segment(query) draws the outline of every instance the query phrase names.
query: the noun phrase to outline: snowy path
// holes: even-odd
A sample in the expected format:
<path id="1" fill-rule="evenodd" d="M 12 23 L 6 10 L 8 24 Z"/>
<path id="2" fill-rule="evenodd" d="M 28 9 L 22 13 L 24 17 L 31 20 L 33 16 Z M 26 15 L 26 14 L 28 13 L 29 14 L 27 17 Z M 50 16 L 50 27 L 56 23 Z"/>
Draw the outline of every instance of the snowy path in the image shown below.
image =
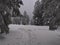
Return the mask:
<path id="1" fill-rule="evenodd" d="M 2 36 L 4 38 L 0 39 L 0 45 L 60 45 L 60 32 L 56 31 L 50 31 L 48 30 L 48 26 L 32 26 L 28 25 L 30 26 L 25 25 L 27 26 L 21 25 L 12 25 L 8 26 L 10 27 L 10 33 L 8 35 L 4 35 L 4 37 Z M 1 36 L 0 35 L 0 37 L 1 37 Z"/>

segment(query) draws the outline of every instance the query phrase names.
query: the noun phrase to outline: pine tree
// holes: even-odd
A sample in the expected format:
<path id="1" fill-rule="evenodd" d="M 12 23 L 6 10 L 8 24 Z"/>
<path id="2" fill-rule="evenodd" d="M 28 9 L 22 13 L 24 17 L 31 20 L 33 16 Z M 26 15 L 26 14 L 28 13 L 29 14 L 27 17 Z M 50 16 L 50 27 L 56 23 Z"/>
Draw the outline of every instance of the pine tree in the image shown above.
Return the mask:
<path id="1" fill-rule="evenodd" d="M 42 18 L 43 14 L 42 16 L 43 11 L 43 7 L 40 1 L 38 0 L 35 2 L 35 4 L 33 14 L 34 14 L 33 19 L 34 17 L 34 24 L 37 25 L 43 25 L 43 19 Z"/>
<path id="2" fill-rule="evenodd" d="M 25 10 L 24 12 L 23 21 L 21 22 L 25 25 L 28 25 L 29 23 L 29 16 Z"/>
<path id="3" fill-rule="evenodd" d="M 50 27 L 54 27 L 52 26 L 56 25 L 56 22 L 57 24 L 60 19 L 60 15 L 59 17 L 60 13 L 59 14 L 60 10 L 60 0 L 42 0 L 42 3 L 44 6 L 43 10 L 44 8 L 44 15 L 45 23 L 47 19 L 48 21 L 49 19 Z"/>
<path id="4" fill-rule="evenodd" d="M 13 10 L 16 9 L 15 12 L 20 12 L 18 11 L 20 10 L 16 11 L 19 7 L 20 9 L 20 4 L 24 4 L 22 2 L 22 0 L 18 1 L 20 0 L 0 0 L 0 16 L 2 16 L 2 18 L 0 18 L 4 21 L 1 23 L 5 22 L 3 23 L 5 24 L 1 24 L 1 33 L 5 33 L 4 32 L 8 33 L 9 31 L 8 25 L 10 24 L 10 17 L 12 13 L 12 12 L 9 11 L 13 8 Z M 18 8 L 17 9 L 17 7 L 18 7 Z"/>

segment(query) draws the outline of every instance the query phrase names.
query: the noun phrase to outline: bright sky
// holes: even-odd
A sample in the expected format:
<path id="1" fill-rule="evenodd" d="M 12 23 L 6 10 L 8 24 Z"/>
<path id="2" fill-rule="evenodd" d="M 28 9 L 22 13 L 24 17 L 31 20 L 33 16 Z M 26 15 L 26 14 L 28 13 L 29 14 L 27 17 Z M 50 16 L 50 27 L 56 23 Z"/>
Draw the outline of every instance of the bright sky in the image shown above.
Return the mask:
<path id="1" fill-rule="evenodd" d="M 22 6 L 21 6 L 20 10 L 23 15 L 24 10 L 27 11 L 28 14 L 31 18 L 33 16 L 33 12 L 32 14 L 34 7 L 34 3 L 35 5 L 36 0 L 23 0 L 24 5 Z"/>

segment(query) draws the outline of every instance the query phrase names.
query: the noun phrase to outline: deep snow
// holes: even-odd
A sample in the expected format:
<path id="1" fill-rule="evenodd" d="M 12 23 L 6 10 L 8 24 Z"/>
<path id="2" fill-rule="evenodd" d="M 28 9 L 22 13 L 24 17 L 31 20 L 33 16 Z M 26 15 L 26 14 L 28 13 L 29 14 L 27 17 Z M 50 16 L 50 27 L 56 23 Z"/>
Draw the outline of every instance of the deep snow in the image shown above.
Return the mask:
<path id="1" fill-rule="evenodd" d="M 29 25 L 20 25 L 12 24 L 10 25 L 9 26 L 10 30 L 22 29 L 26 30 L 30 29 L 35 30 L 48 30 L 50 28 L 47 26 L 41 26 Z"/>
<path id="2" fill-rule="evenodd" d="M 60 45 L 60 32 L 58 31 L 49 31 L 49 27 L 47 26 L 41 26 L 27 25 L 15 25 L 11 24 L 10 26 L 9 24 L 10 32 L 8 35 L 5 35 L 1 36 L 5 38 L 1 39 L 0 40 L 0 45 Z"/>

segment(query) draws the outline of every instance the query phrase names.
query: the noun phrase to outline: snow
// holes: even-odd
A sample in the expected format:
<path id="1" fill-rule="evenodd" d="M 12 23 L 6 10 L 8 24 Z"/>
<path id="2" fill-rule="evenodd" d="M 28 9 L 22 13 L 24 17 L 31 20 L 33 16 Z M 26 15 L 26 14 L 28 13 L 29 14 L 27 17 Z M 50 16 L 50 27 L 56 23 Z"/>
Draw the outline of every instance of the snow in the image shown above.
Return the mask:
<path id="1" fill-rule="evenodd" d="M 48 30 L 49 28 L 49 26 L 41 26 L 29 25 L 20 25 L 13 24 L 9 25 L 10 30 L 13 30 L 22 29 L 29 30 L 27 29 L 38 30 Z"/>
<path id="2" fill-rule="evenodd" d="M 9 24 L 10 32 L 7 36 L 6 34 L 5 37 L 2 41 L 0 38 L 0 45 L 60 45 L 60 32 L 58 31 L 49 31 L 49 26 L 41 26 L 27 25 L 19 25 L 11 24 L 10 26 Z"/>

